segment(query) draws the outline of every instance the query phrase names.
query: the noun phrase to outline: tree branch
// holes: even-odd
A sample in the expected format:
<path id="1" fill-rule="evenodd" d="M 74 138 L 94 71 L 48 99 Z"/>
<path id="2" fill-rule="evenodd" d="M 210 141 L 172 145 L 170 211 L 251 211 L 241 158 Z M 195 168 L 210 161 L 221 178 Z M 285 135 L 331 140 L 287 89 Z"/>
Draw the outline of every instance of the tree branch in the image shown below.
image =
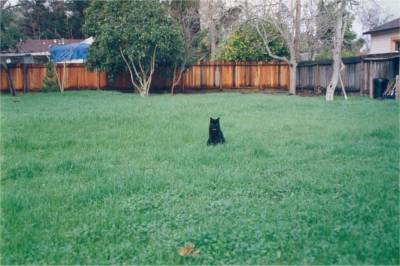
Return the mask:
<path id="1" fill-rule="evenodd" d="M 289 65 L 289 61 L 286 57 L 275 55 L 271 50 L 269 44 L 268 35 L 265 29 L 264 25 L 261 25 L 261 30 L 259 23 L 256 22 L 256 29 L 260 36 L 263 41 L 263 42 L 268 53 L 271 57 L 278 60 L 282 60 L 288 63 Z"/>
<path id="2" fill-rule="evenodd" d="M 120 52 L 122 57 L 124 61 L 127 66 L 130 73 L 131 81 L 133 85 L 136 90 L 139 90 L 139 86 L 134 81 L 133 73 L 131 68 L 125 56 L 121 47 L 120 48 Z"/>

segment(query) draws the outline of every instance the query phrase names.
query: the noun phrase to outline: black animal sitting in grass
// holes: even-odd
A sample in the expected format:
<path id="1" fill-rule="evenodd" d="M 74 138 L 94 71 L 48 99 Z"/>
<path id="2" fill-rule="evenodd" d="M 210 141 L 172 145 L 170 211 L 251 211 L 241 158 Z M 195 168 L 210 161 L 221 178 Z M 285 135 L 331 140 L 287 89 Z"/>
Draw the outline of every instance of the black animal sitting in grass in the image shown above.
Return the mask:
<path id="1" fill-rule="evenodd" d="M 207 145 L 215 145 L 219 143 L 224 143 L 225 141 L 223 134 L 220 127 L 219 118 L 214 119 L 210 117 L 209 134 L 209 138 L 207 142 Z"/>

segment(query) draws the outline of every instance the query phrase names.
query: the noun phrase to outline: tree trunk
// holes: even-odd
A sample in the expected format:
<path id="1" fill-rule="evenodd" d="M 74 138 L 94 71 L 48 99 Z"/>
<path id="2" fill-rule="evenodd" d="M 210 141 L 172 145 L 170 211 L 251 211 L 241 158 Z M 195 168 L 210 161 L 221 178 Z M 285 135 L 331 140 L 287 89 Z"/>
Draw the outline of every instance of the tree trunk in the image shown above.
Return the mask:
<path id="1" fill-rule="evenodd" d="M 66 74 L 66 63 L 64 60 L 63 67 L 63 74 L 61 84 L 60 91 L 61 93 L 64 92 L 65 80 L 66 76 L 65 78 Z"/>
<path id="2" fill-rule="evenodd" d="M 339 80 L 339 76 L 340 58 L 340 53 L 338 54 L 334 54 L 333 59 L 333 71 L 330 83 L 328 84 L 326 92 L 326 101 L 333 101 L 334 97 L 334 93 Z"/>
<path id="3" fill-rule="evenodd" d="M 296 0 L 295 5 L 296 5 L 295 10 L 295 15 L 294 19 L 295 31 L 294 42 L 295 56 L 297 61 L 300 60 L 300 38 L 301 14 L 301 0 Z"/>
<path id="4" fill-rule="evenodd" d="M 334 97 L 334 93 L 338 83 L 339 79 L 341 64 L 342 63 L 341 58 L 341 51 L 343 40 L 343 34 L 345 30 L 343 27 L 343 18 L 345 10 L 346 4 L 345 0 L 342 0 L 338 11 L 335 29 L 333 53 L 333 72 L 329 83 L 326 90 L 326 101 L 333 101 Z"/>
<path id="5" fill-rule="evenodd" d="M 151 87 L 152 77 L 154 72 L 152 69 L 143 87 L 143 92 L 142 90 L 141 96 L 147 96 L 149 95 L 150 85 Z"/>
<path id="6" fill-rule="evenodd" d="M 28 65 L 24 63 L 23 66 L 23 81 L 24 93 L 28 93 L 29 88 L 28 87 Z"/>
<path id="7" fill-rule="evenodd" d="M 150 67 L 150 71 L 147 79 L 145 83 L 145 96 L 148 96 L 149 94 L 149 92 L 155 68 L 156 53 L 157 45 L 154 49 L 153 55 L 152 58 Z M 143 71 L 141 71 L 144 73 L 147 73 Z M 145 79 L 145 78 L 146 77 L 142 78 Z"/>
<path id="8" fill-rule="evenodd" d="M 174 95 L 174 88 L 180 83 L 182 76 L 183 73 L 185 69 L 186 62 L 186 58 L 185 58 L 182 63 L 182 64 L 178 71 L 177 67 L 174 67 L 173 77 L 172 81 L 171 90 L 171 95 Z"/>
<path id="9" fill-rule="evenodd" d="M 173 73 L 172 83 L 171 88 L 171 94 L 173 97 L 174 93 L 174 89 L 177 84 L 176 80 L 175 82 L 176 78 L 176 76 L 177 72 L 176 74 L 177 70 L 175 66 Z"/>
<path id="10" fill-rule="evenodd" d="M 14 85 L 12 76 L 10 71 L 6 63 L 3 63 L 2 65 L 4 69 L 5 70 L 7 75 L 8 85 L 10 92 L 13 95 L 11 96 L 16 96 L 16 93 Z"/>
<path id="11" fill-rule="evenodd" d="M 62 92 L 62 84 L 60 76 L 57 71 L 57 63 L 56 63 L 54 64 L 53 65 L 53 70 L 55 74 L 57 82 L 57 84 L 59 88 L 60 92 Z M 50 62 L 50 59 L 49 60 Z"/>
<path id="12" fill-rule="evenodd" d="M 289 65 L 290 85 L 289 83 L 289 93 L 295 95 L 296 93 L 296 89 L 297 75 L 296 74 L 297 70 L 297 62 L 295 61 L 291 61 Z"/>
<path id="13" fill-rule="evenodd" d="M 216 52 L 217 48 L 216 39 L 216 32 L 215 25 L 213 21 L 210 21 L 209 28 L 210 46 L 211 49 L 210 54 L 211 60 L 215 60 L 216 58 Z"/>
<path id="14" fill-rule="evenodd" d="M 157 44 L 154 49 L 152 59 L 150 65 L 150 69 L 146 71 L 139 58 L 137 65 L 136 66 L 134 60 L 130 57 L 125 55 L 123 50 L 120 46 L 120 52 L 122 57 L 128 68 L 130 74 L 131 82 L 134 88 L 139 92 L 140 96 L 148 96 L 151 83 L 154 72 L 155 66 L 156 54 Z"/>

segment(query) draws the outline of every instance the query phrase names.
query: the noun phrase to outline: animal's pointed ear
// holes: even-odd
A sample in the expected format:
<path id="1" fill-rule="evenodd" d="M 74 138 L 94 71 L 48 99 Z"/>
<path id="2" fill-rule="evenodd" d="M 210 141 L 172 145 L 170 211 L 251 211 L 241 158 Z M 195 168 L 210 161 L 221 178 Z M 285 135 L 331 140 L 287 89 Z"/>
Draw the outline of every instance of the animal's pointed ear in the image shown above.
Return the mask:
<path id="1" fill-rule="evenodd" d="M 210 121 L 213 121 L 213 119 L 214 118 L 210 117 Z"/>
<path id="2" fill-rule="evenodd" d="M 219 122 L 220 118 L 219 117 L 215 120 Z"/>

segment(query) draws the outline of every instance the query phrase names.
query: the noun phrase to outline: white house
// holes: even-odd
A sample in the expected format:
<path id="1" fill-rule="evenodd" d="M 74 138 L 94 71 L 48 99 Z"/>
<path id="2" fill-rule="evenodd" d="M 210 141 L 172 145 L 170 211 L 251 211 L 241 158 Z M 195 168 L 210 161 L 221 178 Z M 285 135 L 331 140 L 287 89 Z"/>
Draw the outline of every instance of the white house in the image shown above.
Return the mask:
<path id="1" fill-rule="evenodd" d="M 400 51 L 400 17 L 384 24 L 374 28 L 364 33 L 365 34 L 370 34 L 371 38 L 369 54 L 374 54 L 391 53 Z"/>

